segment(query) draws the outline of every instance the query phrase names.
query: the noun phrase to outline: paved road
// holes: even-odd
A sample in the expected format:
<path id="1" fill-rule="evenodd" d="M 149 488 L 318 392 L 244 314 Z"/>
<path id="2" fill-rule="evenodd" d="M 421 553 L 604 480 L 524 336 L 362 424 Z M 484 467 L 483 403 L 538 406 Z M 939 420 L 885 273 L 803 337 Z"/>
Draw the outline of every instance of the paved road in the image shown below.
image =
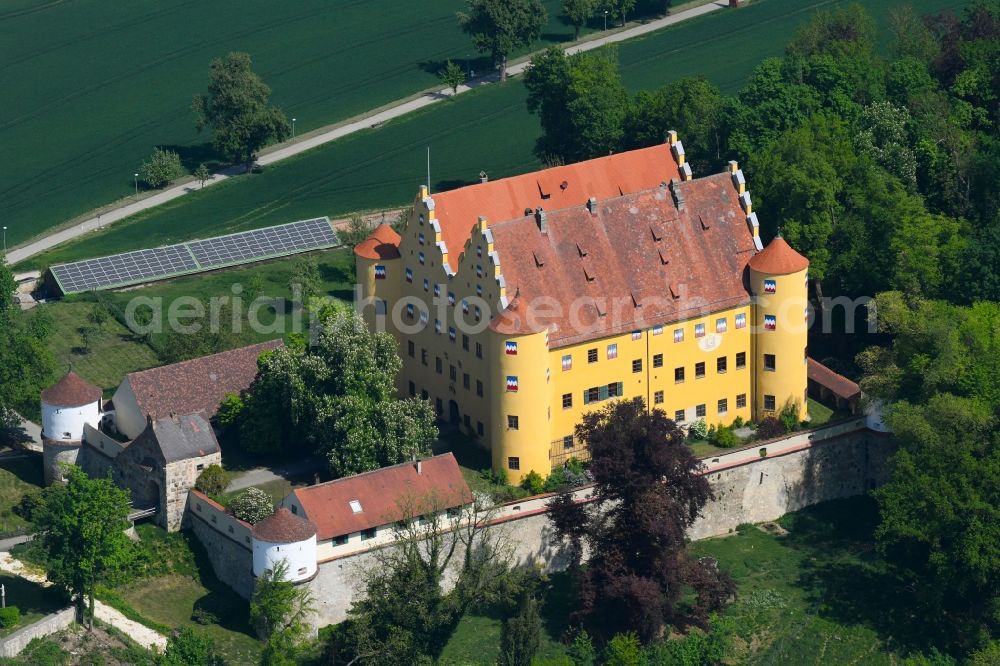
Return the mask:
<path id="1" fill-rule="evenodd" d="M 381 110 L 306 136 L 270 150 L 260 156 L 257 163 L 264 167 L 311 149 L 442 101 L 454 95 L 450 88 L 441 88 L 416 97 L 393 103 Z M 30 243 L 11 250 L 7 254 L 8 263 L 15 264 L 60 244 L 107 226 L 137 213 L 171 201 L 201 188 L 198 182 L 189 182 L 133 201 L 72 226 L 45 236 Z M 714 2 L 578 43 L 565 49 L 571 54 L 590 50 L 647 34 L 671 25 L 724 8 L 729 5 L 725 0 Z M 495 82 L 498 78 L 496 73 L 476 78 L 468 85 L 458 86 L 457 95 L 478 87 Z M 213 186 L 243 171 L 243 167 L 232 167 L 214 174 L 203 186 Z M 525 60 L 508 68 L 509 75 L 522 74 L 529 62 Z"/>
<path id="2" fill-rule="evenodd" d="M 257 468 L 243 472 L 231 481 L 226 490 L 230 492 L 247 488 L 278 480 L 293 478 L 308 478 L 322 469 L 322 462 L 317 459 L 308 458 L 291 463 L 270 468 Z"/>

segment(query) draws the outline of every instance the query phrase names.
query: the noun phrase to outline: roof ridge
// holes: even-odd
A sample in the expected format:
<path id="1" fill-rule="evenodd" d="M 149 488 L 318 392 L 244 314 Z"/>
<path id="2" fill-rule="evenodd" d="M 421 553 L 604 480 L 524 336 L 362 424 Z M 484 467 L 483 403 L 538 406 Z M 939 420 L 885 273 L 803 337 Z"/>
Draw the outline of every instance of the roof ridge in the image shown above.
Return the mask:
<path id="1" fill-rule="evenodd" d="M 306 491 L 318 488 L 325 487 L 349 480 L 356 479 L 377 473 L 402 467 L 415 464 L 413 460 L 408 460 L 401 463 L 366 471 L 313 485 L 294 489 L 296 494 L 300 491 Z M 432 460 L 441 459 L 449 457 L 454 458 L 453 452 L 449 451 L 443 453 L 431 456 L 427 458 L 417 458 L 419 462 L 425 463 Z"/>
<path id="2" fill-rule="evenodd" d="M 277 342 L 283 343 L 283 338 L 276 338 L 271 340 L 223 351 L 194 358 L 136 371 L 131 372 L 126 375 L 128 377 L 140 376 L 170 367 L 176 367 L 185 365 L 223 355 L 253 349 L 251 348 L 260 347 Z"/>

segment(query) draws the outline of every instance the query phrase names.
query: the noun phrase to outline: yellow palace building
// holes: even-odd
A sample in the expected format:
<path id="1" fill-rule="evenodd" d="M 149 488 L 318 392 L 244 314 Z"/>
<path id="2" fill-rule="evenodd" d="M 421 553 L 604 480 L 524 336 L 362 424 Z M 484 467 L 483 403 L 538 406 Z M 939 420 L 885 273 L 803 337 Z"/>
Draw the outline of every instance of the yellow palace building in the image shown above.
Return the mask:
<path id="1" fill-rule="evenodd" d="M 384 224 L 355 248 L 360 303 L 368 325 L 395 335 L 404 364 L 399 380 L 400 394 L 429 398 L 441 416 L 490 449 L 494 469 L 504 469 L 515 484 L 531 469 L 544 475 L 571 456 L 587 457 L 573 433 L 583 414 L 616 398 L 641 396 L 651 408 L 661 409 L 683 426 L 704 418 L 708 423 L 729 424 L 737 417 L 756 421 L 793 403 L 806 419 L 807 359 L 807 261 L 779 237 L 763 247 L 742 172 L 734 161 L 722 173 L 694 179 L 674 132 L 666 144 L 433 194 L 421 187 L 401 236 Z"/>

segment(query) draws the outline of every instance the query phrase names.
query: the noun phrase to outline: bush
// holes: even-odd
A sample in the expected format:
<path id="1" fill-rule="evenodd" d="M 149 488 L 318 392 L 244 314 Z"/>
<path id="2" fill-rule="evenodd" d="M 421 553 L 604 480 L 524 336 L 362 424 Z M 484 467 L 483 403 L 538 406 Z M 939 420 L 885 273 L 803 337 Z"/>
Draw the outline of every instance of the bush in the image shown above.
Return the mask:
<path id="1" fill-rule="evenodd" d="M 742 442 L 741 438 L 736 435 L 732 427 L 720 427 L 715 431 L 714 436 L 709 439 L 712 444 L 720 448 L 732 448 L 737 446 Z"/>
<path id="2" fill-rule="evenodd" d="M 555 467 L 545 482 L 544 492 L 554 492 L 567 487 L 573 488 L 585 485 L 593 480 L 591 476 L 585 468 L 582 462 L 574 457 L 569 459 L 564 465 Z"/>
<path id="3" fill-rule="evenodd" d="M 756 436 L 760 439 L 769 439 L 781 436 L 787 432 L 783 423 L 773 416 L 769 416 L 761 420 L 756 429 Z"/>
<path id="4" fill-rule="evenodd" d="M 219 407 L 215 416 L 215 420 L 220 427 L 224 429 L 228 428 L 235 424 L 244 409 L 245 404 L 241 397 L 235 393 L 230 392 L 226 394 Z"/>
<path id="5" fill-rule="evenodd" d="M 734 420 L 732 424 L 732 428 L 737 429 L 742 428 L 745 424 L 744 420 L 743 420 L 742 416 L 737 416 Z"/>
<path id="6" fill-rule="evenodd" d="M 645 662 L 641 644 L 635 633 L 630 632 L 626 634 L 616 634 L 605 648 L 605 666 L 641 666 Z"/>
<path id="7" fill-rule="evenodd" d="M 203 625 L 209 625 L 218 623 L 218 617 L 213 613 L 203 608 L 199 607 L 194 609 L 191 616 L 191 619 L 198 624 Z"/>
<path id="8" fill-rule="evenodd" d="M 537 495 L 544 492 L 545 482 L 539 473 L 533 470 L 530 470 L 521 481 L 520 487 L 528 492 L 532 495 Z"/>
<path id="9" fill-rule="evenodd" d="M 197 478 L 195 485 L 197 490 L 211 496 L 216 496 L 224 492 L 230 481 L 229 475 L 219 464 L 213 464 L 206 467 Z"/>
<path id="10" fill-rule="evenodd" d="M 228 508 L 234 516 L 251 524 L 256 524 L 273 513 L 273 502 L 269 495 L 259 488 L 251 487 L 233 499 L 229 504 Z"/>
<path id="11" fill-rule="evenodd" d="M 708 427 L 704 418 L 700 418 L 693 422 L 689 428 L 689 435 L 694 439 L 705 439 L 708 434 Z"/>
<path id="12" fill-rule="evenodd" d="M 139 170 L 139 178 L 148 188 L 158 188 L 162 187 L 172 180 L 185 174 L 185 170 L 181 163 L 179 156 L 176 152 L 155 148 L 150 158 L 142 164 Z"/>
<path id="13" fill-rule="evenodd" d="M 12 509 L 14 513 L 30 523 L 35 513 L 43 502 L 43 495 L 41 489 L 30 489 L 23 495 L 19 501 Z"/>
<path id="14" fill-rule="evenodd" d="M 797 404 L 793 402 L 788 402 L 783 408 L 778 417 L 784 428 L 785 432 L 790 432 L 798 428 L 800 421 L 798 415 L 799 410 Z"/>
<path id="15" fill-rule="evenodd" d="M 20 619 L 20 611 L 18 607 L 14 606 L 8 606 L 8 607 L 0 609 L 0 627 L 8 628 L 17 624 Z"/>

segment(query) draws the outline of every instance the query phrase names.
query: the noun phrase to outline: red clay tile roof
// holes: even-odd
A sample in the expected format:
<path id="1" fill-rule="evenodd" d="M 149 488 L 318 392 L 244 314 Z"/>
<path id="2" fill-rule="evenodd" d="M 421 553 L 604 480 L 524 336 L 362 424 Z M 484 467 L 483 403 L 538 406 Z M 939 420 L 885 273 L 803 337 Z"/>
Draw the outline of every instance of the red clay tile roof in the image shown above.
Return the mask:
<path id="1" fill-rule="evenodd" d="M 454 190 L 432 194 L 435 204 L 435 212 L 441 226 L 442 236 L 450 255 L 449 262 L 454 268 L 479 216 L 485 216 L 490 224 L 523 217 L 526 209 L 544 208 L 553 210 L 584 205 L 590 197 L 605 199 L 653 187 L 680 177 L 677 165 L 668 143 L 652 147 L 620 153 L 587 161 L 468 186 Z"/>
<path id="2" fill-rule="evenodd" d="M 532 332 L 549 325 L 549 347 L 558 347 L 638 329 L 679 321 L 751 302 L 745 267 L 754 253 L 753 239 L 729 172 L 672 185 L 684 203 L 679 209 L 669 186 L 654 188 L 599 201 L 593 215 L 585 205 L 545 212 L 547 232 L 541 234 L 535 215 L 489 225 L 511 305 L 492 319 L 490 328 L 505 335 Z M 526 320 L 527 304 L 540 297 L 555 299 L 561 308 L 561 315 L 539 315 Z M 580 296 L 593 299 L 576 310 L 573 302 Z"/>
<path id="3" fill-rule="evenodd" d="M 829 390 L 835 395 L 846 400 L 852 400 L 860 396 L 861 390 L 858 384 L 835 372 L 819 362 L 809 357 L 807 365 L 807 372 L 808 380 L 816 383 Z"/>
<path id="4" fill-rule="evenodd" d="M 750 267 L 757 272 L 776 275 L 785 275 L 799 272 L 809 267 L 809 260 L 797 252 L 781 237 L 777 236 L 759 253 L 750 260 Z"/>
<path id="5" fill-rule="evenodd" d="M 148 370 L 130 373 L 126 376 L 143 416 L 157 419 L 174 414 L 200 414 L 206 421 L 212 418 L 227 393 L 241 393 L 249 387 L 256 375 L 258 358 L 263 352 L 284 346 L 282 339 L 262 343 Z"/>
<path id="6" fill-rule="evenodd" d="M 310 520 L 294 515 L 287 507 L 280 507 L 271 515 L 255 524 L 252 529 L 252 535 L 254 539 L 274 543 L 293 543 L 309 539 L 317 534 L 316 526 Z"/>
<path id="7" fill-rule="evenodd" d="M 472 501 L 471 493 L 452 454 L 448 453 L 420 461 L 421 471 L 417 472 L 415 463 L 409 462 L 305 488 L 295 490 L 295 496 L 318 530 L 318 539 L 322 541 L 383 525 L 391 524 L 406 517 L 406 506 L 408 502 L 420 507 L 432 497 L 437 510 L 461 506 Z M 361 512 L 353 511 L 350 503 L 355 500 L 360 503 Z"/>
<path id="8" fill-rule="evenodd" d="M 101 400 L 103 393 L 101 389 L 91 384 L 71 370 L 54 385 L 42 391 L 41 396 L 42 401 L 49 405 L 59 407 L 76 407 L 90 404 Z"/>
<path id="9" fill-rule="evenodd" d="M 382 222 L 367 239 L 355 246 L 354 253 L 358 256 L 369 259 L 394 259 L 400 256 L 399 250 L 400 236 L 391 226 Z"/>

